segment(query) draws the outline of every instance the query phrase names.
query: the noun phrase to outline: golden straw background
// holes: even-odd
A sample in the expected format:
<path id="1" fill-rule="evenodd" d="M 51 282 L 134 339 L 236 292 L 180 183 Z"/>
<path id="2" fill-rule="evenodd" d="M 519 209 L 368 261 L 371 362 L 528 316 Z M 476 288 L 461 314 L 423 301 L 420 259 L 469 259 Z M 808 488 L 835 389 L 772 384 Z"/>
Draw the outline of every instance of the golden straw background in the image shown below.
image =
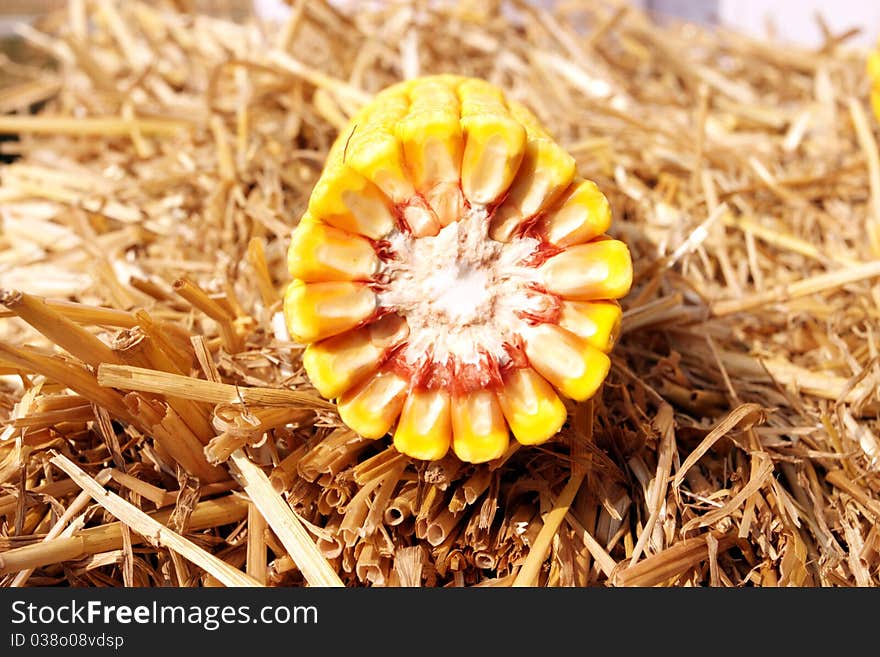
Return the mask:
<path id="1" fill-rule="evenodd" d="M 197 13 L 185 2 L 69 1 L 65 8 L 19 30 L 14 59 L 3 59 L 0 125 L 7 164 L 0 168 L 0 417 L 0 580 L 4 586 L 791 586 L 875 586 L 880 578 L 880 493 L 877 389 L 880 282 L 880 160 L 863 53 L 829 30 L 823 48 L 809 50 L 691 25 L 659 22 L 619 2 L 560 2 L 553 14 L 521 2 L 389 3 L 346 13 L 324 2 L 297 1 L 283 26 Z M 609 380 L 594 401 L 571 406 L 570 421 L 556 439 L 540 447 L 512 447 L 502 459 L 482 466 L 416 462 L 347 430 L 301 372 L 301 346 L 284 341 L 278 322 L 286 245 L 338 129 L 374 92 L 399 79 L 439 71 L 484 77 L 530 107 L 610 199 L 615 218 L 611 233 L 631 246 L 636 274 Z"/>

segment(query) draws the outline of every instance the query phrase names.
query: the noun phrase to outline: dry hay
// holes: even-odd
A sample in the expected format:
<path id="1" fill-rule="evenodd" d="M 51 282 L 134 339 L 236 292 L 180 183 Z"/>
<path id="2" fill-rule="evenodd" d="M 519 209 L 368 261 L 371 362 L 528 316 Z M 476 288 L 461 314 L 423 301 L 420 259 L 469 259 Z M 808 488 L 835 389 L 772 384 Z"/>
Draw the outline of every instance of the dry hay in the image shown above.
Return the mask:
<path id="1" fill-rule="evenodd" d="M 880 490 L 877 410 L 880 188 L 876 122 L 868 112 L 864 56 L 835 34 L 814 51 L 653 19 L 617 3 L 560 3 L 553 15 L 519 3 L 395 4 L 346 13 L 321 2 L 297 2 L 285 25 L 233 22 L 135 2 L 72 0 L 67 9 L 20 33 L 34 47 L 59 62 L 54 70 L 16 62 L 1 98 L 0 130 L 20 136 L 2 147 L 15 160 L 0 170 L 0 286 L 5 290 L 0 330 L 3 429 L 0 446 L 0 573 L 4 585 L 149 586 L 265 583 L 271 585 L 873 586 L 878 583 Z M 433 71 L 484 76 L 530 106 L 609 196 L 616 218 L 612 232 L 630 244 L 637 272 L 610 378 L 595 401 L 571 407 L 571 420 L 557 439 L 539 447 L 513 449 L 488 466 L 412 462 L 382 441 L 364 441 L 345 429 L 303 377 L 299 346 L 288 342 L 278 320 L 285 248 L 336 131 L 371 93 L 401 78 Z"/>

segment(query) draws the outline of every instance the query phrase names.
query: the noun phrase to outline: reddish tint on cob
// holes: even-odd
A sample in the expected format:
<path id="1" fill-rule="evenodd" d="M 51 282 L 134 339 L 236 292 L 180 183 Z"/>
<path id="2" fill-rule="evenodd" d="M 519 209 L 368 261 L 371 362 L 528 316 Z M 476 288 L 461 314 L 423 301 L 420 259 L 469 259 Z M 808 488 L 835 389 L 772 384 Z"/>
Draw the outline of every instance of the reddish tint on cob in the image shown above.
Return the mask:
<path id="1" fill-rule="evenodd" d="M 323 396 L 336 399 L 341 419 L 358 434 L 377 439 L 392 431 L 395 448 L 415 458 L 435 460 L 452 450 L 462 461 L 483 462 L 499 457 L 508 447 L 510 434 L 523 445 L 545 442 L 560 430 L 568 414 L 560 396 L 583 401 L 597 393 L 610 368 L 608 355 L 619 329 L 621 310 L 616 300 L 629 291 L 633 270 L 627 246 L 606 236 L 612 218 L 607 200 L 594 183 L 577 177 L 574 159 L 555 143 L 526 108 L 504 96 L 500 89 L 480 79 L 443 75 L 406 81 L 383 90 L 357 114 L 330 150 L 326 166 L 312 193 L 307 210 L 293 234 L 287 259 L 293 279 L 285 295 L 284 311 L 291 338 L 308 345 L 302 359 L 309 378 Z"/>

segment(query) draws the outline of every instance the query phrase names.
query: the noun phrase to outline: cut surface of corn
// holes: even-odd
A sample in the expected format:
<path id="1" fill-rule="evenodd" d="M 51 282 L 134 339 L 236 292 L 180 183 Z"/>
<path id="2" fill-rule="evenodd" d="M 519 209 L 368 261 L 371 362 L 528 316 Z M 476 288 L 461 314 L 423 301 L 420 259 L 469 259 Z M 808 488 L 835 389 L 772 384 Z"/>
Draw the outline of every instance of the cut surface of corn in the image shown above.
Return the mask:
<path id="1" fill-rule="evenodd" d="M 504 456 L 512 439 L 529 446 L 546 442 L 564 428 L 568 413 L 563 398 L 584 401 L 597 393 L 611 368 L 608 355 L 619 333 L 622 313 L 619 302 L 632 284 L 632 261 L 625 243 L 610 238 L 611 206 L 594 182 L 577 177 L 575 160 L 559 146 L 530 111 L 484 80 L 448 74 L 409 79 L 379 92 L 338 135 L 288 248 L 288 266 L 292 279 L 282 307 L 291 338 L 305 345 L 302 363 L 311 382 L 322 396 L 336 400 L 341 421 L 362 436 L 377 439 L 391 434 L 395 449 L 415 459 L 438 460 L 451 451 L 462 461 L 480 463 Z"/>

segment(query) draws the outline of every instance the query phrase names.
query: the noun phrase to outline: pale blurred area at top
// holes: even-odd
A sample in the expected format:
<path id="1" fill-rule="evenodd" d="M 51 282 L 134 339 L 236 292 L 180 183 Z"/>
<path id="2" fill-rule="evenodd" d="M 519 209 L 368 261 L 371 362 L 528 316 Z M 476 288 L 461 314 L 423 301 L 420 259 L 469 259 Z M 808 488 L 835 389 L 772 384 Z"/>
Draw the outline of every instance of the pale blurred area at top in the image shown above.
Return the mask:
<path id="1" fill-rule="evenodd" d="M 875 44 L 880 36 L 880 0 L 629 0 L 629 4 L 662 16 L 692 21 L 705 25 L 717 25 L 741 31 L 759 39 L 771 38 L 808 47 L 821 47 L 827 40 L 817 16 L 821 16 L 825 31 L 835 37 L 857 28 L 859 33 L 847 38 L 846 44 L 863 48 Z M 215 13 L 239 16 L 252 10 L 264 19 L 283 19 L 288 15 L 295 0 L 179 0 L 182 4 L 200 9 L 213 9 Z M 0 35 L 12 32 L 15 24 L 23 20 L 29 20 L 49 10 L 65 6 L 67 0 L 0 0 Z M 340 6 L 355 12 L 359 6 L 385 4 L 382 0 L 326 0 Z M 529 0 L 534 4 L 552 7 L 557 1 L 571 4 L 571 0 Z M 401 4 L 400 0 L 389 0 L 386 4 Z M 591 0 L 580 0 L 588 5 Z"/>
<path id="2" fill-rule="evenodd" d="M 880 33 L 880 0 L 630 0 L 629 4 L 664 16 L 694 21 L 706 25 L 718 25 L 744 32 L 757 38 L 772 38 L 809 47 L 821 47 L 827 39 L 816 16 L 821 15 L 823 24 L 832 35 L 838 36 L 854 28 L 860 29 L 859 33 L 847 39 L 847 43 L 854 46 L 872 46 Z M 265 17 L 283 18 L 291 10 L 283 0 L 253 0 L 257 12 Z M 334 4 L 355 8 L 364 0 L 335 0 Z M 556 0 L 531 0 L 535 4 L 552 7 Z M 382 4 L 374 1 L 370 4 Z"/>

